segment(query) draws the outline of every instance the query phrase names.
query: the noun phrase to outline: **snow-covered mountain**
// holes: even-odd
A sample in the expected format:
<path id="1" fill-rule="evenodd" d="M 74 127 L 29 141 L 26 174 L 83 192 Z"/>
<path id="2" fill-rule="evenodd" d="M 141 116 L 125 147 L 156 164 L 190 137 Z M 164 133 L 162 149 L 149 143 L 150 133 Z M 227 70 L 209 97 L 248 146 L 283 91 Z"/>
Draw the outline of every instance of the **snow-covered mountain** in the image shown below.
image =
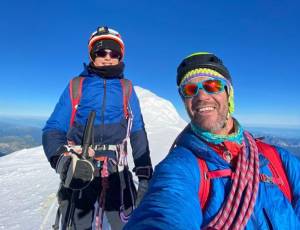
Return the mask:
<path id="1" fill-rule="evenodd" d="M 148 90 L 143 89 L 139 87 L 135 87 L 135 89 L 140 101 L 140 104 L 144 119 L 146 129 L 149 141 L 152 162 L 155 165 L 167 154 L 173 142 L 180 131 L 185 127 L 187 123 L 180 117 L 172 103 L 154 94 Z"/>
<path id="2" fill-rule="evenodd" d="M 50 229 L 55 219 L 56 205 L 56 192 L 58 188 L 59 178 L 50 166 L 45 157 L 41 146 L 35 148 L 22 150 L 0 158 L 0 182 L 1 186 L 0 195 L 0 229 L 10 230 L 19 229 L 25 230 L 40 229 Z M 165 157 L 171 145 L 178 134 L 184 127 L 186 123 L 178 114 L 173 105 L 168 101 L 159 97 L 151 92 L 136 86 L 135 89 L 138 94 L 148 136 L 152 160 L 155 165 Z M 130 157 L 129 162 L 132 169 L 132 160 Z"/>
<path id="3" fill-rule="evenodd" d="M 137 86 L 136 85 L 135 90 L 139 98 L 141 108 L 147 128 L 153 129 L 158 128 L 158 129 L 163 125 L 180 131 L 182 127 L 186 125 L 186 122 L 180 117 L 175 108 L 171 102 L 160 97 L 156 95 L 150 91 Z"/>

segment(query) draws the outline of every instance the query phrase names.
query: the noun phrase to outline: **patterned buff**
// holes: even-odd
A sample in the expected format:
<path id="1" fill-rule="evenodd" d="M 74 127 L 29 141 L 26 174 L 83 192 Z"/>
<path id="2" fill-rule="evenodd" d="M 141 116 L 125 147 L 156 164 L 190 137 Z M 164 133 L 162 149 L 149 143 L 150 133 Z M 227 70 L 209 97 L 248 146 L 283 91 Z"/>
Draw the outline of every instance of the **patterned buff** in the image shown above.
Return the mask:
<path id="1" fill-rule="evenodd" d="M 258 150 L 255 141 L 249 133 L 245 132 L 245 137 L 248 141 L 250 148 L 250 160 L 247 159 L 246 154 L 246 146 L 245 141 L 243 142 L 242 153 L 238 157 L 238 161 L 236 169 L 233 177 L 233 181 L 231 189 L 226 201 L 216 216 L 204 229 L 220 229 L 224 230 L 231 229 L 235 230 L 244 229 L 253 211 L 257 196 L 258 192 L 259 184 L 259 167 Z M 243 192 L 245 195 L 242 197 Z"/>
<path id="2" fill-rule="evenodd" d="M 236 132 L 232 134 L 228 135 L 220 135 L 214 134 L 208 131 L 202 129 L 192 122 L 191 123 L 191 128 L 195 134 L 206 141 L 210 143 L 217 144 L 215 145 L 220 144 L 225 141 L 229 141 L 234 142 L 238 144 L 242 144 L 243 138 L 243 129 L 238 122 L 234 119 Z"/>

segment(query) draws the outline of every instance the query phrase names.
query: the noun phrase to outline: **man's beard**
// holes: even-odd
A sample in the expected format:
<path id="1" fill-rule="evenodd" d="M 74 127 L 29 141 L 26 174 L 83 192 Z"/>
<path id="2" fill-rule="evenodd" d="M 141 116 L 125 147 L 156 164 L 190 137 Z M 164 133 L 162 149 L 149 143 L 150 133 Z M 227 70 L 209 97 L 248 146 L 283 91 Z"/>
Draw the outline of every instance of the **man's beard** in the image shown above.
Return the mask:
<path id="1" fill-rule="evenodd" d="M 215 120 L 208 119 L 207 117 L 199 115 L 197 113 L 193 115 L 192 122 L 195 124 L 200 128 L 203 130 L 213 133 L 214 133 L 217 131 L 224 129 L 226 126 L 228 118 L 228 106 L 227 106 L 221 111 L 219 111 L 217 116 Z"/>

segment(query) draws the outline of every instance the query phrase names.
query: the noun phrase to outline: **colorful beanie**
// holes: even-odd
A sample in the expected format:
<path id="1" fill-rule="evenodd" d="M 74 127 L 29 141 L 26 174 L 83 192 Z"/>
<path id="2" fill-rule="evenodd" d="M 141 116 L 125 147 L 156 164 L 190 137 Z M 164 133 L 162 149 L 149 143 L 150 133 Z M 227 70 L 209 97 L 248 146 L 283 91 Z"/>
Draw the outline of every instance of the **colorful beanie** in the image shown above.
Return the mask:
<path id="1" fill-rule="evenodd" d="M 227 89 L 229 97 L 228 99 L 229 103 L 229 113 L 233 114 L 234 110 L 234 93 L 233 89 L 231 76 L 227 68 L 224 66 L 222 61 L 218 57 L 211 53 L 203 52 L 199 52 L 188 56 L 181 62 L 177 69 L 177 86 L 185 83 L 196 77 L 206 76 L 211 77 L 217 77 L 226 79 L 229 84 L 229 89 Z"/>

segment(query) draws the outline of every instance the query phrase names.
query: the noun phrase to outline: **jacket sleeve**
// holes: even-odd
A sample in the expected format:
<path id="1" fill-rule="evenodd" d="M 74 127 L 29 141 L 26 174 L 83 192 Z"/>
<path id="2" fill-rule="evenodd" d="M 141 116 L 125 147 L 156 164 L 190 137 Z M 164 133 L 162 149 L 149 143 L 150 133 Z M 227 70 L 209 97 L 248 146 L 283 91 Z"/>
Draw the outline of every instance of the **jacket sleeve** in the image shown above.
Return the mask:
<path id="1" fill-rule="evenodd" d="M 139 103 L 135 90 L 132 87 L 132 94 L 130 98 L 130 106 L 133 116 L 133 122 L 130 137 L 130 139 L 135 167 L 133 171 L 135 172 L 139 179 L 151 179 L 153 170 L 152 165 L 150 157 L 149 145 L 146 133 Z"/>
<path id="2" fill-rule="evenodd" d="M 191 154 L 181 147 L 178 147 L 169 154 L 156 168 L 148 190 L 140 204 L 135 210 L 124 229 L 126 230 L 159 229 L 200 229 L 202 222 L 202 213 L 198 197 L 198 193 L 200 178 L 200 173 L 196 159 L 193 154 Z"/>
<path id="3" fill-rule="evenodd" d="M 47 121 L 45 126 L 43 129 L 42 145 L 43 144 L 44 151 L 52 167 L 55 168 L 57 160 L 59 156 L 58 150 L 62 145 L 67 144 L 66 134 L 69 128 L 69 124 L 71 116 L 71 110 L 72 112 L 69 90 L 69 84 L 62 94 L 57 104 L 56 105 L 54 110 L 50 117 Z"/>
<path id="4" fill-rule="evenodd" d="M 297 157 L 289 153 L 289 152 L 282 148 L 278 147 L 276 147 L 277 150 L 281 157 L 290 185 L 292 194 L 292 205 L 297 216 L 300 221 L 300 182 L 299 184 L 300 178 L 300 159 Z"/>

